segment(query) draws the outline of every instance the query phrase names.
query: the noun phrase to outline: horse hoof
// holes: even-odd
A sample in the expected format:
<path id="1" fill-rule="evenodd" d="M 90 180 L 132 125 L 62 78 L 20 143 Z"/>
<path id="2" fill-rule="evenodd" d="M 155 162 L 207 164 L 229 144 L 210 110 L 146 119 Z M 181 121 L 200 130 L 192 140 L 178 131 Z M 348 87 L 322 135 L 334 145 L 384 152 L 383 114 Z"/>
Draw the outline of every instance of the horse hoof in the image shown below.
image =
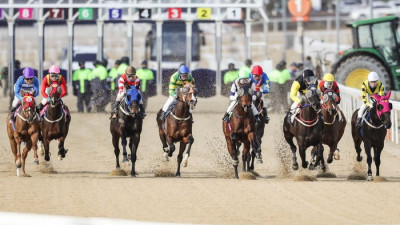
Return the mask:
<path id="1" fill-rule="evenodd" d="M 362 161 L 363 157 L 361 156 L 357 156 L 357 161 L 360 162 Z"/>
<path id="2" fill-rule="evenodd" d="M 169 151 L 168 153 L 168 157 L 172 157 L 173 153 L 173 151 Z"/>
<path id="3" fill-rule="evenodd" d="M 310 164 L 309 166 L 309 170 L 314 170 L 315 168 L 314 164 Z"/>
<path id="4" fill-rule="evenodd" d="M 367 181 L 373 181 L 373 177 L 374 176 L 370 175 L 367 177 Z"/>
<path id="5" fill-rule="evenodd" d="M 16 170 L 16 174 L 19 178 L 20 174 L 20 168 L 17 168 Z"/>
<path id="6" fill-rule="evenodd" d="M 187 167 L 188 161 L 189 154 L 188 156 L 187 152 L 184 156 L 183 160 L 182 164 L 183 162 L 183 167 Z"/>
<path id="7" fill-rule="evenodd" d="M 329 163 L 332 163 L 333 159 L 332 157 L 328 157 L 327 162 L 327 163 L 331 164 Z"/>
<path id="8" fill-rule="evenodd" d="M 336 150 L 334 153 L 334 159 L 336 160 L 340 160 L 340 155 L 339 151 Z"/>
<path id="9" fill-rule="evenodd" d="M 164 152 L 163 157 L 163 162 L 168 162 L 169 161 L 168 157 L 168 153 L 166 152 Z"/>
<path id="10" fill-rule="evenodd" d="M 49 155 L 45 155 L 44 157 L 45 161 L 49 161 L 50 160 L 50 156 Z"/>
<path id="11" fill-rule="evenodd" d="M 303 165 L 302 163 L 302 166 L 304 169 L 308 167 L 309 163 L 307 160 Z"/>
<path id="12" fill-rule="evenodd" d="M 326 167 L 324 166 L 322 166 L 321 169 L 323 172 L 326 172 Z"/>
<path id="13" fill-rule="evenodd" d="M 292 167 L 293 170 L 298 170 L 298 164 L 293 164 Z"/>
<path id="14" fill-rule="evenodd" d="M 39 159 L 34 159 L 33 164 L 35 165 L 39 165 Z"/>
<path id="15" fill-rule="evenodd" d="M 123 157 L 122 163 L 128 163 L 129 161 L 127 157 Z"/>
<path id="16" fill-rule="evenodd" d="M 63 158 L 61 155 L 58 155 L 58 159 L 60 162 Z"/>

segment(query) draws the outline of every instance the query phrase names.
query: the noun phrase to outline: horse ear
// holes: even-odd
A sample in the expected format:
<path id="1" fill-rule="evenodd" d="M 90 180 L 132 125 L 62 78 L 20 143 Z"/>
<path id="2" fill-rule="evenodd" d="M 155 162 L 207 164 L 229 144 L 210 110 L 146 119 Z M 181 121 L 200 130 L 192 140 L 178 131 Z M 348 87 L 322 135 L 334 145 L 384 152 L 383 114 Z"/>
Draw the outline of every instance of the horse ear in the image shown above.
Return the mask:
<path id="1" fill-rule="evenodd" d="M 389 91 L 386 96 L 386 100 L 387 98 L 389 100 L 391 95 L 391 91 Z"/>

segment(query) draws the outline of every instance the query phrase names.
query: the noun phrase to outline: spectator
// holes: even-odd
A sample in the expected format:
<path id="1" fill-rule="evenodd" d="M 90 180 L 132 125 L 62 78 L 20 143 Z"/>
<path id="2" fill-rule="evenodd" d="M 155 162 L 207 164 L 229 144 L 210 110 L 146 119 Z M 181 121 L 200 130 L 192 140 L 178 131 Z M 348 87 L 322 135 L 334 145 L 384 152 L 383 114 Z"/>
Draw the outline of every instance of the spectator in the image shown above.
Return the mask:
<path id="1" fill-rule="evenodd" d="M 238 79 L 239 74 L 239 70 L 235 69 L 235 65 L 233 63 L 229 63 L 228 66 L 228 70 L 224 75 L 224 84 L 229 84 L 233 83 L 236 79 Z"/>
<path id="2" fill-rule="evenodd" d="M 0 85 L 3 89 L 3 96 L 6 97 L 7 97 L 8 89 L 9 89 L 8 78 L 8 67 L 6 66 L 1 69 L 0 80 Z M 2 83 L 3 81 L 4 79 L 4 84 Z"/>
<path id="3" fill-rule="evenodd" d="M 293 61 L 290 65 L 290 69 L 289 71 L 292 79 L 293 81 L 296 77 L 297 68 L 297 64 L 294 62 Z"/>
<path id="4" fill-rule="evenodd" d="M 141 63 L 141 67 L 143 68 L 137 70 L 136 73 L 136 74 L 140 80 L 141 88 L 141 92 L 145 109 L 147 106 L 147 102 L 148 96 L 146 91 L 148 83 L 153 82 L 154 82 L 154 75 L 152 70 L 148 69 L 148 64 L 146 60 L 145 60 Z"/>
<path id="5" fill-rule="evenodd" d="M 90 82 L 91 70 L 85 68 L 85 62 L 80 60 L 79 65 L 80 69 L 74 71 L 72 80 L 73 84 L 73 94 L 78 97 L 77 104 L 78 112 L 84 113 L 84 103 L 86 106 L 86 111 L 89 112 L 91 111 L 90 98 Z"/>
<path id="6" fill-rule="evenodd" d="M 243 66 L 239 69 L 239 73 L 243 71 L 245 73 L 249 74 L 251 71 L 252 60 L 250 59 L 246 59 L 245 61 L 245 65 Z"/>
<path id="7" fill-rule="evenodd" d="M 304 69 L 307 69 L 314 70 L 314 66 L 313 64 L 310 56 L 307 56 L 305 61 L 304 62 Z"/>
<path id="8" fill-rule="evenodd" d="M 108 75 L 107 70 L 102 64 L 100 61 L 96 60 L 93 63 L 95 67 L 92 71 L 91 76 L 91 86 L 92 90 L 91 90 L 93 95 L 91 100 L 94 104 L 96 107 L 97 112 L 105 112 L 105 107 L 107 104 L 109 100 L 109 93 L 107 89 L 106 88 L 106 84 Z"/>
<path id="9" fill-rule="evenodd" d="M 118 70 L 119 65 L 121 64 L 121 60 L 116 60 L 113 68 L 110 69 L 107 80 L 107 86 L 109 87 L 110 93 L 110 101 L 111 101 L 116 98 L 117 92 L 118 94 L 118 89 L 116 88 L 119 77 Z"/>

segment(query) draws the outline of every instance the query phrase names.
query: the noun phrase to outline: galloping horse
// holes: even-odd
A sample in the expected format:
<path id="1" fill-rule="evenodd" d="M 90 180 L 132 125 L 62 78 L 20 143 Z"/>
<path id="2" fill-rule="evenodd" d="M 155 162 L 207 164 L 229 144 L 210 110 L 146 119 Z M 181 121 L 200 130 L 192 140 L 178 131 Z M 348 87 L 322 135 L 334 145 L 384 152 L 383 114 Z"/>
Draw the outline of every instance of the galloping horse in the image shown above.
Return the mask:
<path id="1" fill-rule="evenodd" d="M 367 156 L 368 170 L 368 176 L 367 180 L 373 180 L 371 168 L 372 161 L 371 152 L 371 146 L 374 150 L 374 159 L 376 167 L 376 176 L 380 176 L 379 171 L 380 161 L 380 156 L 384 146 L 384 142 L 387 131 L 387 129 L 390 129 L 391 125 L 390 114 L 391 116 L 392 104 L 388 102 L 391 94 L 390 90 L 386 96 L 380 96 L 375 94 L 370 98 L 373 102 L 372 106 L 368 112 L 364 113 L 360 127 L 356 127 L 356 123 L 357 119 L 358 109 L 353 113 L 352 118 L 351 124 L 352 128 L 352 135 L 355 147 L 357 154 L 357 161 L 362 161 L 362 156 L 360 156 L 361 150 L 361 142 L 364 142 L 364 146 L 365 152 Z"/>
<path id="2" fill-rule="evenodd" d="M 110 131 L 112 135 L 112 142 L 114 147 L 114 151 L 116 158 L 116 168 L 120 168 L 119 157 L 120 150 L 119 147 L 119 140 L 121 137 L 121 142 L 123 149 L 123 163 L 129 161 L 127 155 L 126 148 L 127 142 L 127 138 L 129 138 L 129 147 L 131 151 L 131 159 L 132 165 L 131 172 L 131 176 L 134 177 L 136 176 L 135 168 L 135 164 L 137 157 L 137 150 L 139 145 L 142 128 L 143 119 L 140 113 L 139 102 L 141 100 L 141 96 L 139 92 L 135 86 L 131 86 L 128 90 L 123 100 L 119 106 L 119 108 L 116 119 L 111 119 L 110 126 Z"/>
<path id="3" fill-rule="evenodd" d="M 18 177 L 20 175 L 20 171 L 22 168 L 22 174 L 25 174 L 25 163 L 27 155 L 32 147 L 34 151 L 34 163 L 38 165 L 39 163 L 37 152 L 37 144 L 39 136 L 40 130 L 38 117 L 36 113 L 35 100 L 32 93 L 26 92 L 21 91 L 21 96 L 23 96 L 22 103 L 21 107 L 17 110 L 16 115 L 15 123 L 10 122 L 7 116 L 7 131 L 11 147 L 13 153 L 15 158 L 16 170 Z M 21 161 L 21 143 L 23 142 L 27 143 L 23 150 L 22 157 Z"/>
<path id="4" fill-rule="evenodd" d="M 296 152 L 296 147 L 293 142 L 293 137 L 296 137 L 303 168 L 307 168 L 309 163 L 306 160 L 306 149 L 310 146 L 314 146 L 313 152 L 316 152 L 317 156 L 315 163 L 310 163 L 309 169 L 314 169 L 321 161 L 321 168 L 324 172 L 326 169 L 324 162 L 323 154 L 322 137 L 324 125 L 322 120 L 319 117 L 318 113 L 321 109 L 320 108 L 319 89 L 318 91 L 315 85 L 309 85 L 305 94 L 305 104 L 300 106 L 301 108 L 300 113 L 296 117 L 292 124 L 288 122 L 288 118 L 289 114 L 287 114 L 284 120 L 283 127 L 284 136 L 292 151 L 292 168 L 297 171 L 298 167 Z"/>
<path id="5" fill-rule="evenodd" d="M 192 134 L 192 120 L 189 109 L 194 109 L 196 104 L 195 89 L 192 84 L 188 84 L 183 87 L 176 89 L 177 99 L 178 100 L 174 108 L 170 112 L 167 116 L 164 123 L 160 118 L 161 110 L 157 114 L 157 119 L 156 119 L 159 129 L 159 133 L 160 139 L 162 143 L 164 152 L 164 161 L 168 161 L 168 157 L 172 157 L 172 155 L 175 150 L 174 142 L 180 142 L 180 146 L 179 153 L 177 157 L 178 168 L 177 169 L 176 176 L 180 176 L 180 166 L 183 159 L 183 165 L 185 168 L 187 166 L 188 158 L 190 154 L 191 147 L 194 141 Z M 186 153 L 184 159 L 183 158 L 183 153 L 185 152 L 187 143 L 188 144 L 188 148 Z"/>
<path id="6" fill-rule="evenodd" d="M 340 160 L 339 150 L 337 147 L 338 144 L 343 135 L 345 128 L 347 122 L 342 111 L 338 107 L 336 104 L 336 100 L 337 96 L 335 92 L 328 90 L 323 95 L 322 113 L 324 120 L 324 127 L 322 139 L 322 142 L 330 147 L 330 151 L 328 157 L 327 162 L 330 163 L 333 161 L 333 154 L 336 160 Z"/>
<path id="7" fill-rule="evenodd" d="M 58 159 L 61 160 L 64 158 L 68 150 L 64 149 L 64 143 L 67 136 L 69 130 L 69 126 L 71 118 L 68 114 L 68 109 L 62 101 L 60 96 L 61 92 L 61 88 L 58 84 L 54 83 L 46 89 L 46 93 L 48 93 L 49 99 L 48 104 L 44 108 L 40 114 L 44 116 L 40 124 L 41 134 L 39 138 L 43 143 L 45 151 L 44 159 L 48 161 L 50 160 L 49 147 L 51 140 L 58 139 L 59 143 L 58 148 Z"/>
<path id="8" fill-rule="evenodd" d="M 258 91 L 256 94 L 256 99 L 254 102 L 254 104 L 259 112 L 260 112 L 259 120 L 256 120 L 256 139 L 255 139 L 258 153 L 261 153 L 261 148 L 262 138 L 264 134 L 265 124 L 265 117 L 263 113 L 264 102 L 262 100 L 262 92 Z M 257 157 L 256 160 L 259 163 L 263 163 L 262 159 L 261 157 Z M 253 152 L 252 150 L 252 154 L 255 154 L 254 150 Z M 254 165 L 250 165 L 253 166 L 254 169 Z"/>
<path id="9" fill-rule="evenodd" d="M 229 122 L 223 121 L 222 127 L 227 144 L 228 151 L 231 156 L 233 160 L 233 165 L 235 172 L 235 178 L 238 179 L 238 166 L 239 162 L 238 158 L 239 150 L 240 143 L 243 143 L 243 151 L 242 155 L 243 167 L 243 171 L 250 171 L 254 169 L 254 159 L 257 149 L 256 133 L 255 122 L 255 118 L 252 113 L 251 108 L 253 91 L 251 84 L 242 84 L 237 88 L 239 88 L 237 93 L 238 97 L 238 102 L 234 107 L 232 111 L 232 116 Z M 250 156 L 250 143 L 253 150 Z"/>

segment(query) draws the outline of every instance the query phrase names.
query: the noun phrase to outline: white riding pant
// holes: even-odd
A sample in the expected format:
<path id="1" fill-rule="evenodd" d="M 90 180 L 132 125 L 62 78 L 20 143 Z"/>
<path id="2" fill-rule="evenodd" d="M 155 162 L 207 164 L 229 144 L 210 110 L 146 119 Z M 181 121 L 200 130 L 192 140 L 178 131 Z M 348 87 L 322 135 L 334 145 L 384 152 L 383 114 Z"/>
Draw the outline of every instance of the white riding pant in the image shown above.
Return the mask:
<path id="1" fill-rule="evenodd" d="M 228 107 L 227 111 L 225 111 L 229 114 L 232 111 L 234 107 L 237 102 L 236 100 L 232 101 L 231 101 L 230 105 Z M 259 113 L 257 109 L 253 103 L 251 105 L 251 109 L 253 113 L 253 115 L 258 115 Z"/>
<path id="2" fill-rule="evenodd" d="M 361 118 L 364 112 L 368 107 L 366 104 L 363 104 L 360 108 L 358 112 L 358 114 L 357 118 Z"/>
<path id="3" fill-rule="evenodd" d="M 290 108 L 291 116 L 291 122 L 293 122 L 296 115 L 299 113 L 300 109 L 301 108 L 296 107 L 298 106 L 298 103 L 294 102 L 293 102 Z"/>
<path id="4" fill-rule="evenodd" d="M 14 108 L 21 104 L 21 100 L 20 100 L 16 97 L 15 96 L 12 103 L 12 107 Z M 35 97 L 35 102 L 37 100 Z"/>
<path id="5" fill-rule="evenodd" d="M 178 101 L 176 99 L 174 96 L 169 96 L 167 100 L 162 109 L 163 112 L 166 112 L 170 106 L 172 104 Z M 190 106 L 189 111 L 191 113 L 192 113 L 192 109 Z"/>
<path id="6" fill-rule="evenodd" d="M 43 98 L 41 102 L 43 106 L 47 104 L 48 102 L 47 98 Z M 63 104 L 64 104 L 63 100 L 61 99 L 60 99 Z"/>

